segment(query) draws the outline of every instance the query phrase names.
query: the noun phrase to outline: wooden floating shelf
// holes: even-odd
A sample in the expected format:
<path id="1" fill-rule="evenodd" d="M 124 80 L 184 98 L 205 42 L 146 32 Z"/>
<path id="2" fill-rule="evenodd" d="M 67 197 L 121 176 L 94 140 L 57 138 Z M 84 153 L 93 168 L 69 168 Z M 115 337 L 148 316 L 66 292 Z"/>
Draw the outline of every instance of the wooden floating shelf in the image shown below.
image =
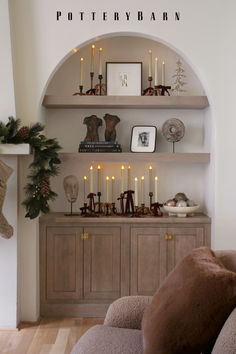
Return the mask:
<path id="1" fill-rule="evenodd" d="M 43 102 L 43 106 L 50 108 L 63 108 L 61 109 L 70 108 L 128 108 L 159 109 L 203 109 L 209 106 L 208 100 L 206 96 L 78 96 L 57 96 L 45 95 Z"/>
<path id="2" fill-rule="evenodd" d="M 104 161 L 113 162 L 129 162 L 133 161 L 137 162 L 139 161 L 146 162 L 150 162 L 155 163 L 153 162 L 182 163 L 210 163 L 210 153 L 133 153 L 125 152 L 123 153 L 60 153 L 59 156 L 63 162 L 71 160 L 87 161 L 88 162 L 96 161 L 100 162 Z"/>

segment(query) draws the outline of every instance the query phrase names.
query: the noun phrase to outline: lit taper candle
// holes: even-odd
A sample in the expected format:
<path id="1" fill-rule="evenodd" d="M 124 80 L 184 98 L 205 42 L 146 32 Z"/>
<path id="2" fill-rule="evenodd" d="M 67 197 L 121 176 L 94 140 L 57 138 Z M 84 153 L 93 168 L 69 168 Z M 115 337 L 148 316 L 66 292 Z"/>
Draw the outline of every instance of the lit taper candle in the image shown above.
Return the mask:
<path id="1" fill-rule="evenodd" d="M 99 164 L 97 167 L 97 188 L 98 190 L 96 191 L 101 192 L 101 167 Z"/>
<path id="2" fill-rule="evenodd" d="M 156 175 L 155 180 L 155 203 L 159 202 L 158 201 L 158 178 Z"/>
<path id="3" fill-rule="evenodd" d="M 90 193 L 93 193 L 93 166 L 91 166 L 90 169 Z"/>
<path id="4" fill-rule="evenodd" d="M 135 182 L 135 206 L 138 206 L 138 179 L 136 176 L 134 180 Z"/>
<path id="5" fill-rule="evenodd" d="M 141 203 L 144 204 L 145 204 L 144 195 L 144 176 L 142 176 L 141 179 Z"/>
<path id="6" fill-rule="evenodd" d="M 109 178 L 107 175 L 106 180 L 106 203 L 109 203 Z"/>
<path id="7" fill-rule="evenodd" d="M 94 72 L 94 59 L 95 49 L 95 45 L 92 45 L 91 48 L 91 72 Z"/>
<path id="8" fill-rule="evenodd" d="M 155 57 L 155 72 L 154 85 L 157 86 L 158 86 L 158 59 L 159 58 Z"/>
<path id="9" fill-rule="evenodd" d="M 83 86 L 83 68 L 84 60 L 81 56 L 80 61 L 80 86 Z"/>
<path id="10" fill-rule="evenodd" d="M 99 48 L 99 73 L 97 74 L 102 75 L 102 48 Z"/>
<path id="11" fill-rule="evenodd" d="M 150 50 L 148 51 L 149 55 L 149 77 L 153 76 L 152 75 L 152 50 Z"/>
<path id="12" fill-rule="evenodd" d="M 87 176 L 84 176 L 84 203 L 86 203 L 86 199 L 87 185 Z"/>
<path id="13" fill-rule="evenodd" d="M 112 176 L 112 203 L 116 202 L 115 201 L 115 178 L 116 177 Z"/>
<path id="14" fill-rule="evenodd" d="M 124 193 L 124 170 L 125 168 L 122 164 L 121 169 L 121 193 Z"/>
<path id="15" fill-rule="evenodd" d="M 127 175 L 127 190 L 131 190 L 131 168 L 132 167 L 128 166 Z"/>
<path id="16" fill-rule="evenodd" d="M 162 65 L 162 86 L 165 86 L 165 63 L 163 60 Z"/>
<path id="17" fill-rule="evenodd" d="M 152 192 L 152 167 L 150 164 L 149 169 L 149 192 Z"/>

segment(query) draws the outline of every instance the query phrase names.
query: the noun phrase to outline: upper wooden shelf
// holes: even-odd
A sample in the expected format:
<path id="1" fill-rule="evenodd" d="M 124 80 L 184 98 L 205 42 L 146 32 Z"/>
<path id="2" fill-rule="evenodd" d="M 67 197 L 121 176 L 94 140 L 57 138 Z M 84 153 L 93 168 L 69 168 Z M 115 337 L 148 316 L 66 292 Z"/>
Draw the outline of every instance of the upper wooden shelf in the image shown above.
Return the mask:
<path id="1" fill-rule="evenodd" d="M 154 153 L 135 153 L 125 152 L 123 153 L 58 153 L 62 161 L 74 160 L 92 162 L 92 161 L 103 162 L 107 161 L 108 162 L 126 162 L 130 163 L 131 161 L 150 162 L 154 163 L 157 162 L 167 162 L 174 163 L 172 162 L 185 163 L 210 163 L 210 153 L 164 153 L 160 152 Z"/>
<path id="2" fill-rule="evenodd" d="M 208 100 L 206 96 L 78 96 L 59 96 L 45 95 L 43 102 L 43 106 L 50 108 L 134 108 L 132 109 L 138 108 L 149 109 L 153 108 L 160 109 L 201 109 L 205 108 L 209 106 Z"/>

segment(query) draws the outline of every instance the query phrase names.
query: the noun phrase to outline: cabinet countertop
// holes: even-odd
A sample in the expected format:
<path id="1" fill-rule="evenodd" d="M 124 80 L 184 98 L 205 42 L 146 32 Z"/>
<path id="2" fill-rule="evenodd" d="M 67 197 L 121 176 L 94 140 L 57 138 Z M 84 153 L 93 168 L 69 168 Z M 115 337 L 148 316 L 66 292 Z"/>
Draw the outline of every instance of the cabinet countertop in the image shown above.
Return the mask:
<path id="1" fill-rule="evenodd" d="M 61 212 L 53 212 L 48 214 L 40 216 L 39 220 L 41 224 L 54 223 L 64 223 L 73 224 L 77 223 L 82 224 L 96 224 L 100 223 L 104 225 L 105 224 L 115 223 L 138 224 L 197 224 L 195 223 L 204 224 L 211 224 L 211 218 L 201 213 L 197 213 L 193 216 L 189 217 L 177 217 L 169 216 L 166 214 L 162 217 L 145 216 L 137 217 L 108 216 L 110 217 L 103 216 L 97 217 L 70 216 L 66 216 Z"/>

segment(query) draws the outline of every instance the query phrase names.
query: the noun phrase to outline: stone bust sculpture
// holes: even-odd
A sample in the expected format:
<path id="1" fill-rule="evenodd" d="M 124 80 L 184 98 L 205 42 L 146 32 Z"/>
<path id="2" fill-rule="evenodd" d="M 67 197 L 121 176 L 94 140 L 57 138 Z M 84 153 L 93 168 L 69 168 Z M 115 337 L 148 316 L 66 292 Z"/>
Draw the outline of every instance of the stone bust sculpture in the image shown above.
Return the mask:
<path id="1" fill-rule="evenodd" d="M 64 178 L 64 189 L 67 199 L 70 203 L 72 203 L 76 202 L 78 196 L 78 192 L 79 188 L 78 181 L 77 177 L 73 175 L 69 175 Z"/>

